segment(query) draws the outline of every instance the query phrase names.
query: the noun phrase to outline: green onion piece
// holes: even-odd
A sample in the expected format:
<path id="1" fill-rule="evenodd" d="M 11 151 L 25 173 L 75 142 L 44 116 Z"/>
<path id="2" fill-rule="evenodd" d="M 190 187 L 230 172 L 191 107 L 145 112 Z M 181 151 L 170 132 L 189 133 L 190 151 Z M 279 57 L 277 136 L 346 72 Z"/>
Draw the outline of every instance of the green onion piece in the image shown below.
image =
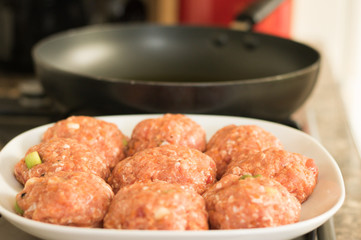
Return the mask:
<path id="1" fill-rule="evenodd" d="M 35 151 L 30 153 L 25 156 L 25 160 L 26 166 L 27 166 L 29 170 L 30 169 L 35 166 L 42 163 L 41 159 L 37 151 Z"/>
<path id="2" fill-rule="evenodd" d="M 240 178 L 240 180 L 246 179 L 247 178 L 252 177 L 252 175 L 246 174 L 244 176 L 243 174 Z"/>
<path id="3" fill-rule="evenodd" d="M 15 207 L 15 212 L 20 215 L 23 215 L 24 214 L 24 210 L 20 208 L 20 207 L 17 202 L 16 200 L 15 204 L 14 209 Z"/>
<path id="4" fill-rule="evenodd" d="M 126 140 L 124 137 L 122 141 L 123 145 L 123 146 L 127 146 L 128 144 L 127 138 Z"/>
<path id="5" fill-rule="evenodd" d="M 252 177 L 253 178 L 257 178 L 263 176 L 261 174 L 257 174 L 252 176 L 253 175 L 247 174 L 243 175 L 240 177 L 240 181 L 241 180 Z"/>
<path id="6" fill-rule="evenodd" d="M 174 192 L 177 190 L 173 189 L 166 189 L 168 190 L 163 190 L 162 193 L 166 193 L 164 194 Z"/>

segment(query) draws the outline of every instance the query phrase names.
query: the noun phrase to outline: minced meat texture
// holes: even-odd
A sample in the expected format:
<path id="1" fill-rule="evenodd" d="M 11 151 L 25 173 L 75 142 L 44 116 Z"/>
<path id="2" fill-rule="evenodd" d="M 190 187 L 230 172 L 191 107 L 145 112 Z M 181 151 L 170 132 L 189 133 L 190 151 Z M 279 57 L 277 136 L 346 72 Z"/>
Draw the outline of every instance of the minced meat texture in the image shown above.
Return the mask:
<path id="1" fill-rule="evenodd" d="M 295 197 L 288 192 L 286 188 L 276 181 L 272 179 L 260 176 L 252 176 L 242 177 L 230 174 L 225 176 L 208 190 L 203 196 L 206 202 L 206 206 L 209 216 L 210 228 L 215 229 L 230 229 L 255 228 L 274 227 L 297 222 L 299 220 L 301 209 L 301 204 Z"/>
<path id="2" fill-rule="evenodd" d="M 77 141 L 78 140 L 67 138 L 54 138 L 36 145 L 28 149 L 25 155 L 36 151 L 40 156 L 42 163 L 35 166 L 30 169 L 27 167 L 23 158 L 16 164 L 14 170 L 15 176 L 19 182 L 23 184 L 32 177 L 39 177 L 55 173 L 55 172 L 64 171 L 68 172 L 77 171 L 88 172 L 93 173 L 105 179 L 111 174 L 104 158 L 94 150 L 88 146 Z"/>
<path id="3" fill-rule="evenodd" d="M 234 125 L 229 125 L 220 129 L 212 136 L 207 145 L 206 154 L 212 157 L 216 163 L 217 167 L 217 178 L 220 179 L 226 170 L 227 167 L 234 157 L 240 155 L 247 155 L 252 153 L 261 151 L 271 147 L 278 148 L 282 149 L 283 147 L 279 139 L 277 138 L 271 133 L 258 126 L 252 125 L 242 125 L 238 126 Z"/>
<path id="4" fill-rule="evenodd" d="M 180 185 L 163 182 L 149 182 L 147 183 L 137 183 L 120 189 L 114 198 L 110 206 L 109 211 L 105 217 L 104 224 L 104 228 L 125 229 L 158 230 L 208 230 L 208 220 L 204 200 L 200 195 L 193 191 L 183 189 Z"/>
<path id="5" fill-rule="evenodd" d="M 108 182 L 116 193 L 121 187 L 123 187 L 138 182 L 163 181 L 180 184 L 184 187 L 189 188 L 199 193 L 203 193 L 206 189 L 216 181 L 216 166 L 213 160 L 207 155 L 195 149 L 177 145 L 163 145 L 163 146 L 146 149 L 135 154 L 119 162 L 112 172 Z"/>
<path id="6" fill-rule="evenodd" d="M 302 203 L 310 196 L 317 183 L 318 172 L 318 168 L 313 159 L 307 157 L 297 153 L 289 152 L 285 150 L 271 148 L 260 152 L 234 159 L 229 165 L 225 175 L 230 174 L 241 176 L 246 174 L 267 176 L 274 179 L 279 182 L 288 189 L 289 192 L 296 196 L 297 199 Z"/>
<path id="7" fill-rule="evenodd" d="M 42 140 L 44 142 L 56 137 L 65 138 L 70 138 L 78 140 L 78 141 L 87 145 L 102 155 L 106 160 L 109 167 L 112 168 L 121 160 L 125 157 L 125 151 L 128 139 L 115 124 L 91 117 L 87 116 L 72 116 L 68 118 L 57 122 L 44 133 Z"/>
<path id="8" fill-rule="evenodd" d="M 101 227 L 103 219 L 114 195 L 109 185 L 101 178 L 91 173 L 79 172 L 58 172 L 52 175 L 38 178 L 36 177 L 32 178 L 27 181 L 23 190 L 17 194 L 16 199 L 17 204 L 23 211 L 24 217 L 38 221 L 54 224 L 70 226 L 87 227 Z"/>
<path id="9" fill-rule="evenodd" d="M 181 114 L 166 114 L 159 118 L 143 120 L 135 126 L 130 139 L 121 132 L 115 124 L 87 116 L 73 116 L 57 122 L 44 133 L 41 143 L 30 148 L 26 154 L 36 152 L 42 161 L 34 160 L 30 167 L 22 158 L 14 168 L 16 179 L 25 185 L 23 190 L 17 194 L 15 208 L 20 215 L 38 221 L 55 224 L 82 227 L 101 227 L 117 229 L 190 230 L 255 228 L 272 227 L 293 223 L 299 220 L 302 202 L 311 194 L 317 182 L 318 169 L 314 161 L 302 155 L 285 151 L 280 141 L 273 134 L 258 126 L 252 125 L 228 125 L 218 130 L 207 143 L 205 130 L 193 120 Z"/>
<path id="10" fill-rule="evenodd" d="M 131 138 L 128 145 L 127 156 L 130 156 L 137 152 L 148 148 L 157 147 L 165 144 L 169 144 L 187 146 L 191 148 L 194 148 L 200 151 L 204 151 L 206 146 L 206 134 L 204 129 L 194 121 L 186 116 L 181 114 L 166 114 L 161 117 L 152 119 L 146 119 L 140 122 L 134 127 Z"/>

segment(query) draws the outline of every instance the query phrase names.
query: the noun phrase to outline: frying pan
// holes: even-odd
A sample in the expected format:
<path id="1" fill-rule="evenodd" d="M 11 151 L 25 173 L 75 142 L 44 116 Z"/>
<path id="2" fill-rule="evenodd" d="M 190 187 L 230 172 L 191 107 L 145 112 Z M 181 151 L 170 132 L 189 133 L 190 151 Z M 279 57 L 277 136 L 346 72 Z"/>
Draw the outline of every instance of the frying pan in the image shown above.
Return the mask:
<path id="1" fill-rule="evenodd" d="M 33 49 L 33 56 L 36 72 L 48 95 L 70 109 L 95 106 L 108 106 L 120 112 L 167 112 L 190 113 L 225 114 L 260 118 L 273 120 L 289 118 L 291 114 L 303 104 L 310 94 L 316 82 L 320 63 L 320 55 L 316 50 L 306 45 L 291 40 L 264 34 L 213 27 L 189 26 L 165 26 L 144 24 L 133 24 L 131 25 L 104 25 L 81 28 L 53 35 L 39 42 Z"/>

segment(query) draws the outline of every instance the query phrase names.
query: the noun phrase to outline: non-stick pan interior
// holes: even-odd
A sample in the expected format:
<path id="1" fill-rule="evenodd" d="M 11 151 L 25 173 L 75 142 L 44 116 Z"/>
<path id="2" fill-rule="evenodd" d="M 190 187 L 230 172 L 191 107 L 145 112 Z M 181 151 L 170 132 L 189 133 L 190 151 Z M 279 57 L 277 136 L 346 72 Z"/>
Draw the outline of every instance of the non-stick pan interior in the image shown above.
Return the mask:
<path id="1" fill-rule="evenodd" d="M 132 25 L 128 26 L 121 25 L 117 26 L 100 26 L 59 34 L 44 40 L 37 45 L 34 50 L 35 59 L 48 67 L 100 79 L 153 81 L 166 82 L 206 82 L 257 79 L 275 76 L 299 71 L 306 68 L 319 60 L 319 54 L 311 48 L 296 42 L 266 35 L 236 31 L 219 28 L 193 27 L 168 27 L 141 25 Z"/>

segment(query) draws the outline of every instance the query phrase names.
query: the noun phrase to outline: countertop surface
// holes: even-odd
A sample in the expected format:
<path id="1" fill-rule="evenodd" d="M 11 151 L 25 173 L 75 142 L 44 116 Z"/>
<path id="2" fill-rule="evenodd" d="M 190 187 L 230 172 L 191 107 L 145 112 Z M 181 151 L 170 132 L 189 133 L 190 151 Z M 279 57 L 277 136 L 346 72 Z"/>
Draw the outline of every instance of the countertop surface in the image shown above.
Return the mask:
<path id="1" fill-rule="evenodd" d="M 361 239 L 361 182 L 361 161 L 360 154 L 354 142 L 352 134 L 350 130 L 348 120 L 345 113 L 344 103 L 341 97 L 338 84 L 332 77 L 331 71 L 326 64 L 322 64 L 321 70 L 318 82 L 310 98 L 307 102 L 304 107 L 314 121 L 319 140 L 334 158 L 338 164 L 341 170 L 345 184 L 346 194 L 345 202 L 339 211 L 333 216 L 333 221 L 335 229 L 336 239 L 340 240 Z"/>
<path id="2" fill-rule="evenodd" d="M 327 65 L 322 65 L 319 77 L 317 84 L 309 99 L 299 111 L 295 115 L 295 119 L 302 113 L 307 112 L 308 119 L 313 123 L 308 126 L 313 133 L 336 160 L 342 172 L 346 189 L 346 198 L 344 203 L 340 210 L 336 213 L 332 220 L 335 229 L 336 239 L 338 240 L 361 239 L 361 176 L 361 158 L 353 140 L 352 134 L 349 129 L 348 122 L 345 116 L 344 106 L 337 83 L 333 79 Z M 13 239 L 33 239 L 29 236 L 19 231 L 14 227 L 12 231 Z M 4 223 L 5 219 L 0 219 L 0 233 L 5 226 L 8 227 L 8 224 Z M 6 94 L 14 94 L 12 92 Z"/>

